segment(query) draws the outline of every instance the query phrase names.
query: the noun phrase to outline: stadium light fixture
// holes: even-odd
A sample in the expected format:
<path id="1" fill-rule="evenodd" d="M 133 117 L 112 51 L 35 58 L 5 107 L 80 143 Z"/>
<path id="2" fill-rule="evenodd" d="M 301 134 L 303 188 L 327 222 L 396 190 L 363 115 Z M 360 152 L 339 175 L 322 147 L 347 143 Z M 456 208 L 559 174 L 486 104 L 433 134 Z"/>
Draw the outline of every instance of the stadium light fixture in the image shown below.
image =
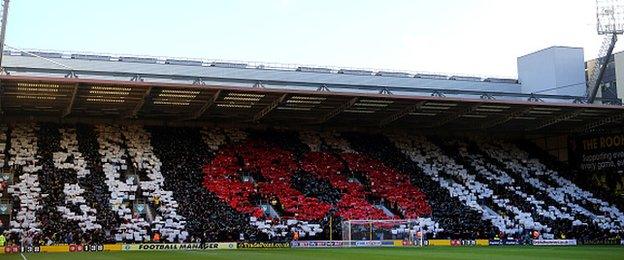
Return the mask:
<path id="1" fill-rule="evenodd" d="M 596 0 L 597 12 L 597 30 L 599 35 L 622 34 L 624 33 L 624 1 L 620 0 Z"/>

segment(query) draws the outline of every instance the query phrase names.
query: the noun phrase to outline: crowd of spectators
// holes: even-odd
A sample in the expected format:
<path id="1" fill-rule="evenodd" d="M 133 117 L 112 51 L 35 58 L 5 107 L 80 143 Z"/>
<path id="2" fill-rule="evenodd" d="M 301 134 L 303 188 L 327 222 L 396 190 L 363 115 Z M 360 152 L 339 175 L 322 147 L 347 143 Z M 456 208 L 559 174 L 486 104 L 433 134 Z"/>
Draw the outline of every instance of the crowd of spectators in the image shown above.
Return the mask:
<path id="1" fill-rule="evenodd" d="M 147 202 L 180 223 L 186 235 L 178 240 L 192 242 L 217 241 L 280 241 L 292 239 L 295 233 L 299 239 L 327 239 L 331 229 L 338 238 L 341 220 L 364 219 L 427 219 L 427 224 L 433 227 L 427 237 L 459 239 L 491 238 L 525 234 L 538 230 L 543 238 L 576 238 L 585 240 L 610 237 L 621 231 L 624 215 L 611 204 L 580 188 L 513 146 L 501 143 L 470 145 L 458 141 L 426 143 L 432 147 L 425 149 L 409 147 L 426 142 L 424 136 L 417 142 L 402 142 L 399 137 L 357 133 L 307 133 L 301 136 L 295 131 L 250 130 L 248 135 L 226 129 L 206 137 L 206 131 L 195 128 L 148 127 L 134 144 L 127 132 L 116 143 L 122 159 L 137 168 L 145 167 L 140 176 L 155 174 L 153 194 L 171 194 L 167 201 L 154 197 L 146 198 Z M 6 230 L 8 243 L 32 245 L 115 242 L 121 226 L 134 224 L 138 216 L 129 219 L 117 213 L 111 203 L 109 181 L 103 165 L 102 138 L 106 133 L 87 125 L 69 126 L 43 124 L 19 129 L 13 133 L 26 135 L 15 144 L 20 148 L 8 154 L 16 185 L 9 187 L 0 178 L 0 194 L 6 189 L 13 194 L 13 214 L 18 217 Z M 163 235 L 152 225 L 156 220 L 145 218 L 146 242 Z M 71 151 L 63 144 L 67 128 L 75 129 L 76 149 Z M 58 163 L 78 165 L 79 161 L 89 173 L 81 172 L 80 167 L 59 167 Z M 85 218 L 73 217 L 83 213 Z"/>

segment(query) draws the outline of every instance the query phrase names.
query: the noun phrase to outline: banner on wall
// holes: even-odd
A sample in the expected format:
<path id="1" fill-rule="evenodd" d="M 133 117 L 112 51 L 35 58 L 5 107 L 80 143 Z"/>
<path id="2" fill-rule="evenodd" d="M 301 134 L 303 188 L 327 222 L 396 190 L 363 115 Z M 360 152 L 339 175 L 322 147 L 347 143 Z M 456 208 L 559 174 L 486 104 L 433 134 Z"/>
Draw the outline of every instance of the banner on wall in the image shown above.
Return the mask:
<path id="1" fill-rule="evenodd" d="M 578 169 L 590 172 L 595 172 L 609 170 L 618 170 L 624 168 L 624 133 L 617 134 L 607 134 L 585 135 L 569 139 L 570 162 Z"/>
<path id="2" fill-rule="evenodd" d="M 123 251 L 165 251 L 188 250 L 206 250 L 229 249 L 237 249 L 237 243 L 207 243 L 202 246 L 201 244 L 197 243 L 184 243 L 182 244 L 124 244 L 121 249 Z"/>

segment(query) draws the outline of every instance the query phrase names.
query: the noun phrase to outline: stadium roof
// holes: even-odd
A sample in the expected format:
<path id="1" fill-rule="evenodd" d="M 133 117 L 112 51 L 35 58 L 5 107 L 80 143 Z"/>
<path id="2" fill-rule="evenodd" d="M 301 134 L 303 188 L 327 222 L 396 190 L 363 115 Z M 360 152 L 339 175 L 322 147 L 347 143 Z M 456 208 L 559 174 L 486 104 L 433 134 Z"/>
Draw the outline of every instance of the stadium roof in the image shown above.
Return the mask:
<path id="1" fill-rule="evenodd" d="M 324 125 L 354 127 L 397 127 L 430 131 L 455 131 L 462 130 L 514 132 L 558 131 L 563 132 L 580 131 L 619 122 L 624 118 L 624 107 L 572 103 L 580 97 L 523 93 L 516 80 L 462 76 L 450 76 L 401 72 L 295 66 L 289 67 L 233 62 L 164 58 L 53 53 L 5 52 L 3 68 L 8 75 L 0 76 L 0 106 L 5 121 L 24 120 L 82 121 L 87 120 L 118 121 L 137 121 L 183 125 L 213 123 L 256 123 L 270 125 Z"/>

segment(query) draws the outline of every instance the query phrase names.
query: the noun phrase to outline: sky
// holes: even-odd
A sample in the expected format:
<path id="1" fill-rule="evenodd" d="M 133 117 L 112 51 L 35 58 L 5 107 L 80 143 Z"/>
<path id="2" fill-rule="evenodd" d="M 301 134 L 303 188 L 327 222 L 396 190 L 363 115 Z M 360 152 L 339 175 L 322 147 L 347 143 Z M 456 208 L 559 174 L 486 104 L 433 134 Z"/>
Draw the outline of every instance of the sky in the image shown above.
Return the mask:
<path id="1" fill-rule="evenodd" d="M 344 67 L 386 69 L 517 78 L 516 58 L 525 54 L 554 45 L 585 47 L 585 60 L 595 58 L 602 41 L 596 30 L 595 0 L 220 0 L 11 0 L 6 42 L 11 47 L 34 49 L 200 58 Z"/>

